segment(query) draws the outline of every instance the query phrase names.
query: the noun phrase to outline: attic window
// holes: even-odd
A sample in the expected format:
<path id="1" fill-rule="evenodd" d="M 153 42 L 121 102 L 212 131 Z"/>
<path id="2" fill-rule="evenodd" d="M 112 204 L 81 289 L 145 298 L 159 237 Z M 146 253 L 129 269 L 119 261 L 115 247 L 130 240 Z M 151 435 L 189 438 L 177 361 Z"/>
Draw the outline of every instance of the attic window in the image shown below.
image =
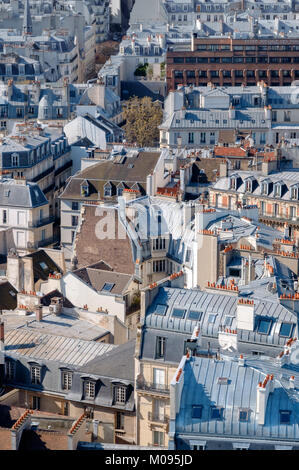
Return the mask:
<path id="1" fill-rule="evenodd" d="M 235 317 L 231 316 L 225 316 L 224 322 L 224 326 L 226 326 L 230 327 L 232 324 L 233 318 Z"/>
<path id="2" fill-rule="evenodd" d="M 252 192 L 252 181 L 251 179 L 247 179 L 245 183 L 245 191 L 248 192 Z"/>
<path id="3" fill-rule="evenodd" d="M 259 333 L 268 335 L 270 331 L 271 327 L 272 321 L 271 319 L 263 318 L 265 319 L 260 319 L 257 330 Z"/>
<path id="4" fill-rule="evenodd" d="M 208 322 L 210 323 L 214 323 L 216 319 L 216 316 L 218 315 L 214 314 L 210 314 L 208 318 Z"/>
<path id="5" fill-rule="evenodd" d="M 291 323 L 285 323 L 283 322 L 280 329 L 279 336 L 286 337 L 290 337 L 293 328 L 293 324 Z"/>
<path id="6" fill-rule="evenodd" d="M 280 424 L 290 424 L 290 419 L 291 411 L 289 410 L 280 410 Z"/>
<path id="7" fill-rule="evenodd" d="M 81 187 L 81 195 L 86 197 L 89 196 L 89 185 L 87 184 L 82 184 Z"/>
<path id="8" fill-rule="evenodd" d="M 182 320 L 185 316 L 186 311 L 185 309 L 175 308 L 173 310 L 172 317 L 178 318 L 182 318 Z"/>
<path id="9" fill-rule="evenodd" d="M 40 262 L 39 264 L 41 268 L 42 268 L 45 272 L 48 268 L 45 262 Z"/>
<path id="10" fill-rule="evenodd" d="M 113 283 L 105 283 L 101 290 L 102 291 L 111 292 L 111 291 L 115 284 Z"/>
<path id="11" fill-rule="evenodd" d="M 222 419 L 223 409 L 222 407 L 212 406 L 211 409 L 211 419 L 215 419 L 220 420 Z"/>
<path id="12" fill-rule="evenodd" d="M 188 319 L 191 320 L 195 320 L 199 321 L 201 318 L 203 312 L 202 311 L 190 310 L 188 315 Z"/>
<path id="13" fill-rule="evenodd" d="M 192 418 L 194 418 L 201 419 L 202 417 L 202 412 L 203 406 L 201 405 L 193 405 L 192 408 Z"/>
<path id="14" fill-rule="evenodd" d="M 280 183 L 276 183 L 274 187 L 274 196 L 277 197 L 281 197 L 281 185 Z"/>
<path id="15" fill-rule="evenodd" d="M 263 195 L 268 195 L 268 187 L 269 187 L 267 182 L 263 182 L 262 185 L 261 189 L 263 190 L 261 191 Z"/>
<path id="16" fill-rule="evenodd" d="M 239 411 L 239 421 L 242 422 L 248 422 L 249 416 L 249 410 L 247 409 L 240 408 Z"/>
<path id="17" fill-rule="evenodd" d="M 298 200 L 298 187 L 292 187 L 291 190 L 291 199 L 294 200 Z"/>
<path id="18" fill-rule="evenodd" d="M 166 305 L 161 304 L 157 304 L 156 308 L 154 313 L 158 315 L 164 316 L 167 310 L 168 306 Z"/>

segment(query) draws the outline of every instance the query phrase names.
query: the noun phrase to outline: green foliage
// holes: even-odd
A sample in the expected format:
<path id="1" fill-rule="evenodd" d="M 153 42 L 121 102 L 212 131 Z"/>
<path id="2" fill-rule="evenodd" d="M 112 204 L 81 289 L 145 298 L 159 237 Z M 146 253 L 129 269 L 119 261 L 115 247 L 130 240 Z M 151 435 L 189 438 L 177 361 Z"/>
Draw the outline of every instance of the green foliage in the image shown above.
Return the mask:
<path id="1" fill-rule="evenodd" d="M 147 63 L 143 64 L 139 64 L 134 73 L 135 76 L 146 76 L 147 68 L 149 64 Z"/>
<path id="2" fill-rule="evenodd" d="M 155 146 L 159 141 L 159 131 L 158 126 L 161 124 L 163 115 L 161 107 L 152 101 L 148 96 L 141 99 L 133 97 L 124 104 L 123 116 L 126 123 L 124 127 L 126 135 L 127 142 L 132 143 L 136 142 L 139 147 L 148 147 Z"/>

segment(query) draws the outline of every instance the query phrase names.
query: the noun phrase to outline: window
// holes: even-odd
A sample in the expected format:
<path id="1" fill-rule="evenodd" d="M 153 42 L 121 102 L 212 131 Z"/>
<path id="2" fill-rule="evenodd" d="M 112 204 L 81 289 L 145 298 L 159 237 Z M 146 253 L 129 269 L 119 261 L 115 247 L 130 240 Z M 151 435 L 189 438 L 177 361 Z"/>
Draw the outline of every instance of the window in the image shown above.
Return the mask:
<path id="1" fill-rule="evenodd" d="M 16 167 L 19 166 L 19 155 L 15 153 L 14 152 L 11 156 L 11 165 L 12 167 Z"/>
<path id="2" fill-rule="evenodd" d="M 291 112 L 289 111 L 284 111 L 284 121 L 286 122 L 290 122 L 291 120 Z"/>
<path id="3" fill-rule="evenodd" d="M 208 318 L 208 322 L 210 323 L 214 323 L 217 315 L 215 314 L 210 314 Z"/>
<path id="4" fill-rule="evenodd" d="M 164 358 L 165 356 L 166 343 L 166 339 L 167 338 L 158 336 L 157 338 L 156 336 L 156 358 Z"/>
<path id="5" fill-rule="evenodd" d="M 63 372 L 62 373 L 62 389 L 65 390 L 70 390 L 72 387 L 72 378 L 73 374 L 70 372 L 65 371 Z"/>
<path id="6" fill-rule="evenodd" d="M 290 420 L 291 412 L 290 410 L 280 410 L 280 424 L 290 424 Z"/>
<path id="7" fill-rule="evenodd" d="M 75 227 L 78 225 L 78 216 L 72 216 L 72 226 Z"/>
<path id="8" fill-rule="evenodd" d="M 104 283 L 103 287 L 102 287 L 101 291 L 111 292 L 111 291 L 115 284 L 113 283 Z"/>
<path id="9" fill-rule="evenodd" d="M 41 367 L 39 366 L 31 366 L 31 383 L 34 384 L 40 384 L 41 374 Z"/>
<path id="10" fill-rule="evenodd" d="M 211 419 L 221 420 L 222 418 L 223 412 L 223 408 L 215 406 L 212 406 L 211 409 Z"/>
<path id="11" fill-rule="evenodd" d="M 3 210 L 2 216 L 2 220 L 3 224 L 6 224 L 7 222 L 7 210 Z"/>
<path id="12" fill-rule="evenodd" d="M 298 197 L 298 187 L 292 187 L 291 190 L 291 199 L 296 199 L 297 201 Z"/>
<path id="13" fill-rule="evenodd" d="M 79 203 L 77 202 L 72 202 L 72 210 L 74 211 L 78 211 L 79 209 Z"/>
<path id="14" fill-rule="evenodd" d="M 194 134 L 193 132 L 189 132 L 188 137 L 188 143 L 189 143 L 193 144 L 194 142 Z"/>
<path id="15" fill-rule="evenodd" d="M 186 311 L 185 309 L 175 308 L 173 310 L 172 317 L 179 318 L 183 319 L 185 316 Z"/>
<path id="16" fill-rule="evenodd" d="M 123 192 L 124 187 L 123 189 L 123 187 L 118 187 L 117 190 L 117 196 L 122 196 Z"/>
<path id="17" fill-rule="evenodd" d="M 89 186 L 86 182 L 86 184 L 82 184 L 81 187 L 81 195 L 86 197 L 89 196 Z"/>
<path id="18" fill-rule="evenodd" d="M 294 325 L 291 323 L 282 322 L 280 330 L 279 335 L 283 337 L 290 337 L 292 332 L 293 328 Z"/>
<path id="19" fill-rule="evenodd" d="M 9 380 L 13 380 L 14 378 L 15 369 L 15 365 L 13 361 L 9 360 L 6 362 L 5 363 L 5 371 L 6 379 Z"/>
<path id="20" fill-rule="evenodd" d="M 168 306 L 166 305 L 161 304 L 157 304 L 155 309 L 154 313 L 158 315 L 164 316 L 167 310 Z"/>
<path id="21" fill-rule="evenodd" d="M 164 433 L 160 431 L 153 431 L 153 445 L 156 446 L 164 446 Z"/>
<path id="22" fill-rule="evenodd" d="M 165 250 L 165 238 L 157 238 L 153 240 L 153 250 Z"/>
<path id="23" fill-rule="evenodd" d="M 159 261 L 154 261 L 153 264 L 153 272 L 164 272 L 165 270 L 165 260 L 157 260 Z"/>
<path id="24" fill-rule="evenodd" d="M 113 395 L 114 393 L 114 403 L 117 404 L 124 404 L 126 401 L 127 392 L 127 388 L 124 386 L 114 386 Z"/>
<path id="25" fill-rule="evenodd" d="M 201 321 L 200 320 L 203 312 L 202 311 L 190 310 L 188 315 L 188 319 L 191 320 Z"/>
<path id="26" fill-rule="evenodd" d="M 121 412 L 117 412 L 116 415 L 116 429 L 119 430 L 124 430 L 124 428 L 125 414 Z"/>
<path id="27" fill-rule="evenodd" d="M 275 184 L 274 189 L 274 196 L 277 197 L 281 197 L 281 184 Z"/>
<path id="28" fill-rule="evenodd" d="M 206 143 L 206 133 L 202 132 L 200 134 L 200 142 L 202 143 Z"/>
<path id="29" fill-rule="evenodd" d="M 296 207 L 294 206 L 290 206 L 290 216 L 293 220 L 296 219 Z"/>
<path id="30" fill-rule="evenodd" d="M 219 377 L 218 380 L 218 384 L 221 385 L 227 385 L 231 382 L 230 381 L 227 377 Z"/>
<path id="31" fill-rule="evenodd" d="M 249 416 L 249 411 L 248 409 L 244 409 L 240 408 L 239 411 L 239 421 L 242 422 L 248 422 Z"/>
<path id="32" fill-rule="evenodd" d="M 35 410 L 40 410 L 40 397 L 34 396 L 32 398 L 32 409 Z"/>
<path id="33" fill-rule="evenodd" d="M 267 318 L 263 318 L 265 319 L 260 319 L 259 322 L 258 326 L 257 331 L 262 334 L 269 334 L 272 322 L 272 320 Z"/>
<path id="34" fill-rule="evenodd" d="M 91 399 L 95 398 L 95 382 L 91 381 L 84 381 L 84 398 L 87 399 Z"/>
<path id="35" fill-rule="evenodd" d="M 192 418 L 194 418 L 201 419 L 202 417 L 202 412 L 203 406 L 201 405 L 193 405 L 192 408 Z"/>
<path id="36" fill-rule="evenodd" d="M 104 188 L 104 195 L 105 197 L 109 197 L 112 196 L 112 189 L 111 185 L 105 185 Z"/>
<path id="37" fill-rule="evenodd" d="M 233 318 L 235 317 L 229 316 L 225 316 L 224 322 L 224 326 L 230 327 L 232 324 Z"/>

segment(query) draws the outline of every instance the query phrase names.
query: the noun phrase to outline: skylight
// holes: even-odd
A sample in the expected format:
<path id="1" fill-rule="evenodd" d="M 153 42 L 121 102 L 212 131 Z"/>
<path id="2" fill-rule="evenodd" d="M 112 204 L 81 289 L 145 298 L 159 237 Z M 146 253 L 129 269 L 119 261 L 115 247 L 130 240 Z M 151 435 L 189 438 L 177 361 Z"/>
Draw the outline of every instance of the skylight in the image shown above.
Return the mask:
<path id="1" fill-rule="evenodd" d="M 222 419 L 222 409 L 223 408 L 219 407 L 212 406 L 211 409 L 211 419 Z"/>
<path id="2" fill-rule="evenodd" d="M 291 323 L 286 323 L 282 322 L 280 330 L 279 335 L 285 337 L 290 337 L 293 328 L 293 324 Z"/>
<path id="3" fill-rule="evenodd" d="M 178 318 L 184 318 L 185 316 L 186 311 L 185 309 L 175 308 L 173 310 L 172 316 Z"/>
<path id="4" fill-rule="evenodd" d="M 221 385 L 228 385 L 229 383 L 229 379 L 226 377 L 219 377 L 218 380 L 218 384 Z"/>
<path id="5" fill-rule="evenodd" d="M 261 319 L 259 322 L 257 331 L 262 334 L 269 334 L 272 322 L 271 319 L 263 318 L 265 319 Z"/>
<path id="6" fill-rule="evenodd" d="M 210 323 L 214 323 L 217 315 L 215 314 L 210 314 L 208 318 L 208 322 Z"/>
<path id="7" fill-rule="evenodd" d="M 232 325 L 233 317 L 231 316 L 225 316 L 224 322 L 224 326 L 228 326 L 228 327 Z"/>
<path id="8" fill-rule="evenodd" d="M 45 262 L 40 262 L 39 264 L 41 268 L 45 271 L 49 268 L 48 267 Z"/>
<path id="9" fill-rule="evenodd" d="M 203 312 L 202 311 L 190 310 L 188 315 L 188 319 L 191 320 L 195 320 L 199 321 L 201 318 Z"/>
<path id="10" fill-rule="evenodd" d="M 290 423 L 290 419 L 291 411 L 289 410 L 280 410 L 280 423 L 283 424 L 288 424 Z"/>
<path id="11" fill-rule="evenodd" d="M 157 304 L 155 310 L 155 314 L 164 316 L 167 310 L 168 306 L 163 304 Z"/>
<path id="12" fill-rule="evenodd" d="M 244 409 L 240 408 L 239 411 L 239 421 L 242 422 L 247 422 L 249 418 L 249 411 L 248 409 Z"/>
<path id="13" fill-rule="evenodd" d="M 203 406 L 201 405 L 193 405 L 192 408 L 192 418 L 196 418 L 201 419 L 202 417 L 202 412 Z"/>
<path id="14" fill-rule="evenodd" d="M 110 292 L 114 286 L 116 284 L 112 283 L 105 283 L 101 290 L 102 291 Z"/>

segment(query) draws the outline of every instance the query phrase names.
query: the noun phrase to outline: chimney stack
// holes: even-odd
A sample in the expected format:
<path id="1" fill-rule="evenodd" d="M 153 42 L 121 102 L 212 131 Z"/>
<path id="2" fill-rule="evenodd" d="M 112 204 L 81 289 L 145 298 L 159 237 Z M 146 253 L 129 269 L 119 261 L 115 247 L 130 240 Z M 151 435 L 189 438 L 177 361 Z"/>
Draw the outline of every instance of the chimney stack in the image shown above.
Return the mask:
<path id="1" fill-rule="evenodd" d="M 294 383 L 295 377 L 293 376 L 291 376 L 289 380 L 289 389 L 293 389 L 295 388 L 295 384 Z"/>
<path id="2" fill-rule="evenodd" d="M 265 424 L 265 419 L 267 406 L 267 402 L 269 394 L 269 393 L 273 392 L 274 386 L 274 376 L 268 374 L 264 380 L 264 381 L 259 383 L 257 387 L 257 411 L 256 409 L 258 416 L 258 424 L 263 425 Z"/>
<path id="3" fill-rule="evenodd" d="M 37 311 L 35 311 L 36 315 L 36 321 L 41 322 L 42 320 L 42 305 L 38 305 L 40 306 L 37 306 L 35 310 Z"/>

